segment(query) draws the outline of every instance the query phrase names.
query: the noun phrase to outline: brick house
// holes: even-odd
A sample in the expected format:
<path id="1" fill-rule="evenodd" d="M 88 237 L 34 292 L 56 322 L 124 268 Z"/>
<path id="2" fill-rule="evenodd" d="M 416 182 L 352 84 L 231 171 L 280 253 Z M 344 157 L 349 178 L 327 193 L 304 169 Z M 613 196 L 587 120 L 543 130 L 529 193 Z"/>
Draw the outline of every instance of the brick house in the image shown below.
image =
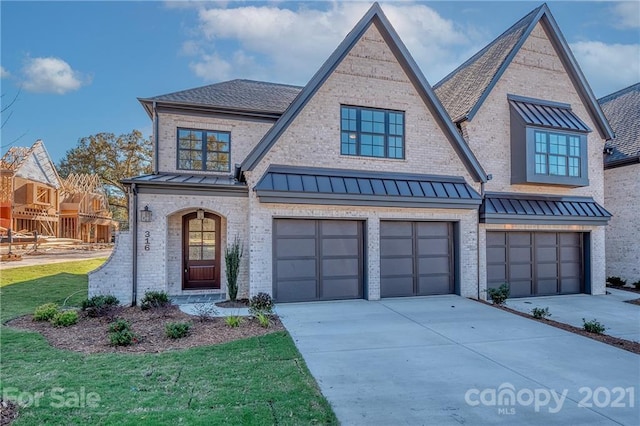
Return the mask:
<path id="1" fill-rule="evenodd" d="M 605 206 L 614 215 L 606 229 L 606 252 L 607 276 L 617 276 L 626 280 L 629 284 L 640 281 L 640 247 L 638 240 L 640 233 L 640 215 L 637 210 L 640 205 L 640 82 L 598 100 L 615 134 L 615 138 L 608 142 L 604 160 Z"/>
<path id="2" fill-rule="evenodd" d="M 517 295 L 577 292 L 602 293 L 604 286 L 604 225 L 610 216 L 602 207 L 602 148 L 611 131 L 546 6 L 537 9 L 508 31 L 509 49 L 500 37 L 438 85 L 440 101 L 377 3 L 372 6 L 305 87 L 236 80 L 140 100 L 154 124 L 154 174 L 127 179 L 133 212 L 130 233 L 120 233 L 112 259 L 90 275 L 89 294 L 111 293 L 126 304 L 149 290 L 163 290 L 174 296 L 190 294 L 225 294 L 224 248 L 237 236 L 246 248 L 239 281 L 241 296 L 267 291 L 277 302 L 424 295 L 453 293 L 483 299 L 485 286 L 497 284 L 498 240 L 503 235 L 503 253 L 533 250 L 540 258 L 529 259 L 529 289 L 546 286 L 544 291 L 526 291 L 519 263 L 502 263 L 506 279 L 515 279 Z M 571 162 L 571 174 L 535 173 L 511 176 L 510 157 L 524 165 L 530 142 L 509 139 L 509 132 L 563 135 L 573 151 L 562 158 Z M 572 119 L 570 128 L 528 122 L 518 111 L 518 105 L 540 107 Z M 504 200 L 523 198 L 528 210 L 516 218 Z M 474 71 L 479 58 L 494 67 L 489 80 Z M 528 57 L 545 48 L 545 67 L 531 67 Z M 539 275 L 540 266 L 546 270 L 557 267 L 555 290 L 551 291 L 551 277 Z M 465 93 L 446 92 L 454 79 L 464 83 Z M 476 99 L 462 106 L 453 102 L 458 96 Z M 549 73 L 561 80 L 547 88 Z M 485 90 L 473 94 L 470 88 L 482 85 Z M 519 237 L 531 239 L 525 248 Z M 486 168 L 494 178 L 487 182 Z"/>

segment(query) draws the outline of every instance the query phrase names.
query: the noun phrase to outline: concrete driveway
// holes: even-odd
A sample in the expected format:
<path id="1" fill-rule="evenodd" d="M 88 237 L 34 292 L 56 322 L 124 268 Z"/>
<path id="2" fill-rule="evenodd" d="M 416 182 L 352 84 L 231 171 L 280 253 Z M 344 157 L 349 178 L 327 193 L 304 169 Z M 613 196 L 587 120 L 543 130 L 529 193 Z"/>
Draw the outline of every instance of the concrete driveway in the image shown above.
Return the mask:
<path id="1" fill-rule="evenodd" d="M 425 298 L 388 299 L 376 302 L 362 300 L 277 305 L 277 311 L 295 341 L 309 368 L 343 425 L 416 425 L 555 424 L 570 425 L 621 424 L 640 425 L 640 356 L 457 296 L 436 296 Z"/>

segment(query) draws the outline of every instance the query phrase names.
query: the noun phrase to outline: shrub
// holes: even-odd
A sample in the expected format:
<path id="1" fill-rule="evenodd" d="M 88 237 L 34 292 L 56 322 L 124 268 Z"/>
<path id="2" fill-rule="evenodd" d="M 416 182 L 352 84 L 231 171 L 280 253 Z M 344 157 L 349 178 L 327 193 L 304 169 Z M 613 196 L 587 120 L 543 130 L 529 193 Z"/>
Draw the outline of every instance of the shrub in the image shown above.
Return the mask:
<path id="1" fill-rule="evenodd" d="M 241 317 L 237 315 L 231 315 L 226 317 L 225 316 L 225 321 L 226 325 L 232 328 L 239 327 L 242 321 Z"/>
<path id="2" fill-rule="evenodd" d="M 98 295 L 88 299 L 84 300 L 82 303 L 82 310 L 87 312 L 87 315 L 91 317 L 98 317 L 105 316 L 112 312 L 113 308 L 117 307 L 120 303 L 118 299 L 114 296 L 110 295 Z"/>
<path id="3" fill-rule="evenodd" d="M 230 300 L 235 301 L 237 300 L 238 286 L 237 282 L 240 265 L 240 261 L 243 255 L 243 247 L 238 236 L 236 236 L 233 243 L 225 248 L 225 262 L 227 279 L 228 283 L 227 284 Z"/>
<path id="4" fill-rule="evenodd" d="M 532 314 L 534 318 L 539 319 L 544 319 L 551 316 L 551 314 L 548 307 L 542 308 L 540 308 L 536 307 L 532 309 Z"/>
<path id="5" fill-rule="evenodd" d="M 77 311 L 73 310 L 67 310 L 56 313 L 50 321 L 54 326 L 59 327 L 67 327 L 76 324 L 78 320 L 78 315 Z"/>
<path id="6" fill-rule="evenodd" d="M 599 322 L 595 319 L 594 319 L 590 321 L 586 321 L 583 317 L 583 328 L 588 332 L 594 333 L 596 334 L 600 334 L 604 333 L 605 329 L 605 326 Z"/>
<path id="7" fill-rule="evenodd" d="M 262 327 L 267 328 L 270 326 L 271 322 L 269 316 L 262 312 L 257 312 L 256 317 Z"/>
<path id="8" fill-rule="evenodd" d="M 249 306 L 249 311 L 252 315 L 256 315 L 260 313 L 268 314 L 272 313 L 273 309 L 273 301 L 270 295 L 266 293 L 261 292 L 251 298 Z"/>
<path id="9" fill-rule="evenodd" d="M 188 335 L 192 326 L 191 322 L 173 322 L 165 324 L 165 333 L 168 338 L 175 339 L 182 338 Z"/>
<path id="10" fill-rule="evenodd" d="M 510 292 L 509 284 L 505 283 L 496 288 L 491 288 L 487 289 L 487 293 L 490 298 L 494 304 L 499 305 L 503 305 L 509 296 Z"/>
<path id="11" fill-rule="evenodd" d="M 613 287 L 621 287 L 625 285 L 627 281 L 617 276 L 610 276 L 612 277 L 607 277 L 607 284 L 608 284 Z"/>
<path id="12" fill-rule="evenodd" d="M 170 301 L 169 297 L 167 293 L 163 291 L 147 291 L 141 301 L 141 309 L 145 310 L 166 307 L 170 305 Z"/>
<path id="13" fill-rule="evenodd" d="M 138 342 L 137 336 L 136 336 L 131 329 L 130 323 L 123 319 L 117 319 L 117 320 L 109 324 L 109 333 L 110 343 L 115 346 L 127 346 Z"/>
<path id="14" fill-rule="evenodd" d="M 640 280 L 639 280 L 635 282 L 634 281 L 633 285 L 636 289 L 640 290 Z"/>
<path id="15" fill-rule="evenodd" d="M 37 307 L 34 312 L 33 319 L 35 321 L 50 321 L 55 315 L 59 313 L 59 309 L 57 304 L 53 303 L 48 303 Z"/>
<path id="16" fill-rule="evenodd" d="M 202 323 L 211 319 L 218 314 L 218 312 L 213 303 L 199 303 L 194 305 L 194 310 L 195 314 Z"/>

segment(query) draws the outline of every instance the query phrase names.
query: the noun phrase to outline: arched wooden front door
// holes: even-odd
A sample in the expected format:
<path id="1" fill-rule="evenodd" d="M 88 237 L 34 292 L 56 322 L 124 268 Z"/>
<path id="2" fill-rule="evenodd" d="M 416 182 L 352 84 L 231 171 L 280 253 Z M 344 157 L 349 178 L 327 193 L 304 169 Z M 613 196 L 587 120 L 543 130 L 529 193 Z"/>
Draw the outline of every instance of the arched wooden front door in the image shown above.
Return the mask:
<path id="1" fill-rule="evenodd" d="M 204 213 L 204 219 L 198 219 L 196 212 L 185 215 L 183 219 L 183 289 L 220 289 L 220 217 L 210 213 Z"/>

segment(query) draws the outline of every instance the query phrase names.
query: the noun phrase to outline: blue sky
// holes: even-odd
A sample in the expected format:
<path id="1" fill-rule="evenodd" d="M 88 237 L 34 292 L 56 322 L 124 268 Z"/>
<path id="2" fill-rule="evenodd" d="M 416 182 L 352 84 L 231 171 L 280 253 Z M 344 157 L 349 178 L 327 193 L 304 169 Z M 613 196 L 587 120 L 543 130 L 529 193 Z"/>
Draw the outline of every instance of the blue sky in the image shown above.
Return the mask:
<path id="1" fill-rule="evenodd" d="M 2 115 L 2 154 L 11 146 L 29 146 L 37 139 L 42 139 L 55 162 L 82 137 L 101 132 L 124 133 L 137 128 L 149 136 L 152 124 L 136 98 L 153 96 L 235 78 L 243 78 L 304 85 L 367 9 L 371 2 L 158 2 L 104 2 L 88 1 L 58 2 L 4 1 L 0 2 L 1 24 L 1 88 L 3 109 L 17 96 L 17 101 Z M 381 3 L 383 9 L 432 85 L 541 3 L 527 2 L 404 1 Z M 596 96 L 600 97 L 640 81 L 640 2 L 548 1 L 549 6 L 573 51 Z"/>

